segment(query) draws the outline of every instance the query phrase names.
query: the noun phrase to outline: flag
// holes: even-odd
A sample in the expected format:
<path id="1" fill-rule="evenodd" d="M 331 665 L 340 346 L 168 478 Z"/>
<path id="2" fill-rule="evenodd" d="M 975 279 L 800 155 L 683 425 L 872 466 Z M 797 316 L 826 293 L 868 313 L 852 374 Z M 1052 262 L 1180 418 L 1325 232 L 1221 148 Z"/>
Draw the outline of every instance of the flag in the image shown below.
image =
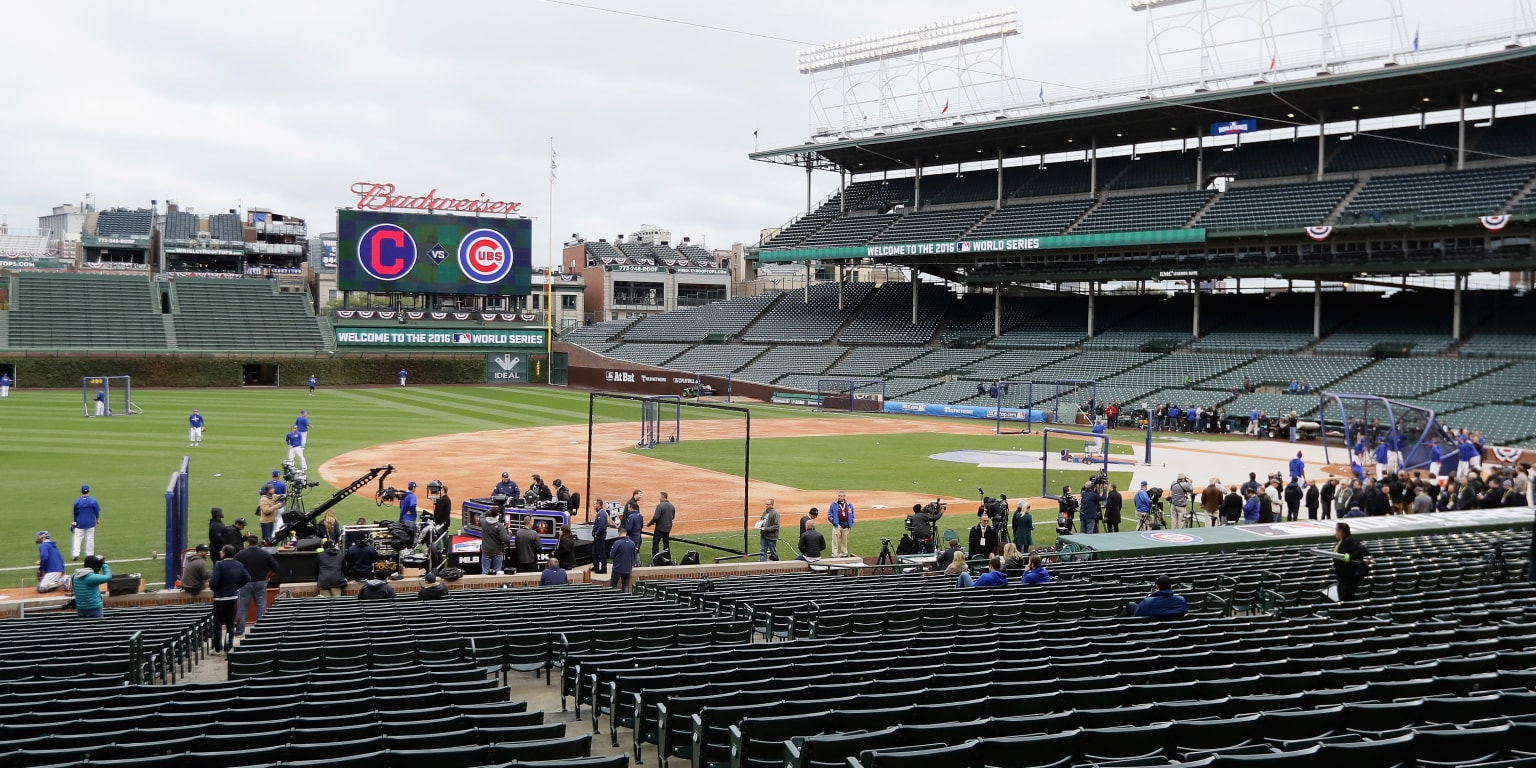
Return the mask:
<path id="1" fill-rule="evenodd" d="M 1269 64 L 1269 70 L 1272 71 L 1274 70 L 1277 64 L 1277 55 L 1272 54 L 1271 60 Z"/>
<path id="2" fill-rule="evenodd" d="M 550 158 L 550 176 L 551 182 L 557 181 L 557 172 L 558 170 L 556 153 L 551 143 Z"/>
<path id="3" fill-rule="evenodd" d="M 1418 52 L 1420 48 L 1420 39 L 1419 28 L 1416 27 L 1415 33 L 1412 44 L 1413 44 L 1413 51 Z"/>
<path id="4" fill-rule="evenodd" d="M 1038 97 L 1041 102 L 1045 102 L 1043 87 L 1042 83 L 1039 90 Z"/>
<path id="5" fill-rule="evenodd" d="M 941 111 L 941 113 L 947 113 L 949 108 L 949 103 L 947 99 Z"/>

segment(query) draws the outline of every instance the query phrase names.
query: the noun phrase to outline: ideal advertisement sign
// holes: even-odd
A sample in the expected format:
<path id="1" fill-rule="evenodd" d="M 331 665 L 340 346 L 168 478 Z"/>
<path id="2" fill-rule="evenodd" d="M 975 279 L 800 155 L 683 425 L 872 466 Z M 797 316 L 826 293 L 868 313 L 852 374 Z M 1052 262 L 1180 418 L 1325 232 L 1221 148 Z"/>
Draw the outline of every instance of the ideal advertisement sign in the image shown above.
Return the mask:
<path id="1" fill-rule="evenodd" d="M 500 352 L 502 353 L 487 353 L 486 358 L 486 383 L 491 384 L 524 384 L 529 383 L 530 379 L 529 355 L 525 353 Z"/>

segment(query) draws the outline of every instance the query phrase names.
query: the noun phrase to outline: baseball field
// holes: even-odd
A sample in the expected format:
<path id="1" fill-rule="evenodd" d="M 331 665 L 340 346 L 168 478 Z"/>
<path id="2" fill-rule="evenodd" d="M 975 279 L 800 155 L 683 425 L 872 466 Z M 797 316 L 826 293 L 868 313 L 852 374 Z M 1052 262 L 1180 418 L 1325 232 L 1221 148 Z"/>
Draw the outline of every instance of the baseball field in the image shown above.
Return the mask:
<path id="1" fill-rule="evenodd" d="M 488 494 L 503 470 L 524 487 L 533 473 L 562 481 L 588 498 L 622 499 L 641 488 L 647 515 L 660 490 L 668 491 L 679 510 L 678 535 L 740 549 L 744 514 L 754 520 L 767 498 L 775 498 L 793 544 L 793 523 L 811 506 L 824 507 L 843 489 L 860 511 L 850 548 L 861 555 L 874 556 L 881 537 L 899 538 L 905 513 L 915 501 L 943 498 L 952 504 L 941 526 L 962 532 L 973 523 L 978 487 L 1014 498 L 1040 495 L 1040 471 L 935 460 L 930 455 L 957 450 L 1040 451 L 1039 437 L 994 434 L 989 422 L 878 415 L 820 414 L 795 406 L 752 405 L 751 486 L 742 485 L 748 447 L 741 414 L 683 408 L 680 441 L 639 450 L 639 403 L 598 398 L 589 442 L 588 392 L 546 387 L 393 387 L 321 389 L 312 397 L 302 388 L 137 390 L 132 395 L 141 415 L 83 418 L 80 391 L 14 389 L 0 404 L 5 443 L 0 459 L 10 483 L 0 522 L 0 588 L 31 585 L 35 532 L 47 529 L 68 557 L 72 505 L 84 483 L 104 509 L 96 550 L 116 562 L 164 556 L 164 490 L 182 456 L 190 456 L 190 542 L 203 541 L 210 506 L 223 507 L 227 521 L 247 515 L 255 529 L 255 496 L 288 454 L 284 435 L 302 408 L 312 423 L 306 455 L 310 479 L 322 483 L 304 497 L 311 508 L 372 467 L 388 463 L 397 468 L 386 484 L 398 487 L 415 480 L 424 506 L 428 481 L 443 480 L 455 501 Z M 396 509 L 374 503 L 372 485 L 336 507 L 342 520 L 395 518 Z M 187 416 L 198 408 L 207 421 L 202 446 L 189 446 Z M 1036 545 L 1053 541 L 1051 512 L 1036 515 Z M 1083 471 L 1053 472 L 1050 483 L 1080 485 Z M 158 574 L 159 566 L 147 562 L 133 570 Z M 592 453 L 592 485 L 587 493 L 587 454 Z M 700 549 L 706 559 L 723 553 Z"/>

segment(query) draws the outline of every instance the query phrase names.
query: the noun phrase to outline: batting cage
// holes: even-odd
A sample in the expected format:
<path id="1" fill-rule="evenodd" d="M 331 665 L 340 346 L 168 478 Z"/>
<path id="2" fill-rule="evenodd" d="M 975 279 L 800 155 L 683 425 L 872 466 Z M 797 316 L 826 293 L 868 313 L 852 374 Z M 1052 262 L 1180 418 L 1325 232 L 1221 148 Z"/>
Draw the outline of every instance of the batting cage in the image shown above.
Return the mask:
<path id="1" fill-rule="evenodd" d="M 1033 432 L 1033 425 L 1048 423 L 1048 415 L 1045 411 L 1034 409 L 1034 382 L 1019 380 L 999 380 L 985 386 L 985 394 L 995 399 L 995 434 L 1029 434 Z"/>
<path id="2" fill-rule="evenodd" d="M 883 412 L 886 395 L 886 383 L 884 379 L 820 378 L 817 382 L 816 411 L 821 412 L 839 411 L 854 412 Z"/>
<path id="3" fill-rule="evenodd" d="M 1382 396 L 1352 393 L 1322 392 L 1317 416 L 1326 463 L 1350 465 L 1352 452 L 1357 444 L 1363 448 L 1369 462 L 1374 462 L 1377 445 L 1386 444 L 1388 460 L 1386 467 L 1378 467 L 1383 471 L 1408 470 L 1426 468 L 1431 464 L 1431 448 L 1436 440 L 1444 437 L 1444 429 L 1431 409 L 1388 399 Z M 1455 456 L 1455 451 L 1447 451 L 1448 456 Z"/>
<path id="4" fill-rule="evenodd" d="M 679 563 L 691 549 L 703 562 L 739 559 L 757 550 L 749 535 L 764 499 L 752 500 L 750 493 L 751 412 L 745 407 L 687 400 L 675 395 L 652 396 L 590 392 L 584 509 L 571 511 L 572 520 L 590 521 L 598 502 L 621 510 L 634 492 L 641 492 L 641 513 L 648 523 L 663 491 L 677 510 L 669 543 L 653 536 L 654 528 L 646 527 L 640 553 L 641 564 L 653 563 L 653 556 Z M 640 421 L 641 444 L 634 443 L 634 423 Z M 623 515 L 615 515 L 611 525 L 618 528 Z M 685 423 L 688 441 L 682 441 Z"/>
<path id="5" fill-rule="evenodd" d="M 82 377 L 82 392 L 83 414 L 87 418 L 97 416 L 120 416 L 137 414 L 143 412 L 132 403 L 131 384 L 131 376 L 102 376 Z"/>
<path id="6" fill-rule="evenodd" d="M 1062 481 L 1062 475 L 1069 475 L 1072 469 L 1082 468 L 1106 476 L 1109 470 L 1109 439 L 1106 435 L 1049 427 L 1042 430 L 1041 479 L 1042 496 L 1058 501 L 1062 497 L 1054 491 L 1056 487 L 1071 486 L 1070 480 Z M 1053 435 L 1058 436 L 1055 449 L 1058 453 L 1053 455 L 1051 439 Z M 1053 463 L 1055 479 L 1052 471 Z"/>
<path id="7" fill-rule="evenodd" d="M 1095 411 L 1098 404 L 1098 380 L 1076 379 L 1059 379 L 1054 382 L 1055 388 L 1054 394 L 1053 421 L 1057 423 L 1075 424 L 1079 422 L 1080 414 L 1086 416 L 1088 423 L 1092 423 Z"/>

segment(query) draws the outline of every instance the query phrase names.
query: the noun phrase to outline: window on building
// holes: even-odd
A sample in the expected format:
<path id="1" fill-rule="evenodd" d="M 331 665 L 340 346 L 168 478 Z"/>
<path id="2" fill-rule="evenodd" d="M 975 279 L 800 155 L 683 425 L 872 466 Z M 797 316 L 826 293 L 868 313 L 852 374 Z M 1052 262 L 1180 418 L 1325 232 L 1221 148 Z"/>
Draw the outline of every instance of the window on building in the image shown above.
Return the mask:
<path id="1" fill-rule="evenodd" d="M 575 310 L 577 307 L 577 297 L 573 294 L 569 294 L 561 296 L 561 310 Z"/>

